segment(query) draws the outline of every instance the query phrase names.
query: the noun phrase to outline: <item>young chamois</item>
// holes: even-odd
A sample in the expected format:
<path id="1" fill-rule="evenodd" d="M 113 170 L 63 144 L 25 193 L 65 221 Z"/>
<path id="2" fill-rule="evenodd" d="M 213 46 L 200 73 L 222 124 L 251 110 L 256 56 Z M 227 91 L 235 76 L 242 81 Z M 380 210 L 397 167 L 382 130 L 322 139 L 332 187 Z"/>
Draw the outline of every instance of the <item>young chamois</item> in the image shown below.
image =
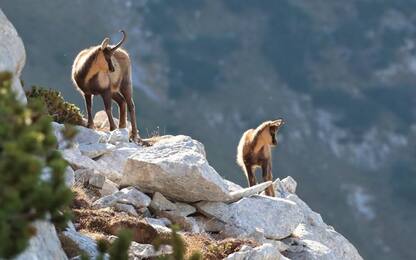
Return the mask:
<path id="1" fill-rule="evenodd" d="M 247 177 L 249 186 L 253 186 L 257 184 L 255 173 L 256 167 L 261 167 L 262 171 L 263 181 L 273 181 L 272 169 L 271 146 L 276 146 L 277 144 L 276 134 L 284 122 L 281 118 L 277 120 L 264 122 L 255 129 L 250 129 L 245 132 L 240 140 L 237 151 L 237 163 L 243 170 Z M 274 197 L 275 193 L 272 185 L 265 190 L 266 195 Z"/>
<path id="2" fill-rule="evenodd" d="M 100 95 L 104 102 L 105 109 L 110 125 L 110 132 L 116 128 L 112 114 L 112 99 L 118 104 L 120 117 L 119 122 L 119 128 L 125 128 L 127 119 L 126 106 L 130 114 L 131 124 L 132 127 L 130 137 L 131 140 L 137 143 L 148 144 L 139 138 L 137 127 L 135 112 L 135 107 L 132 96 L 131 62 L 128 53 L 120 47 L 126 41 L 126 33 L 122 30 L 123 37 L 119 43 L 114 46 L 109 45 L 110 38 L 105 38 L 100 45 L 91 47 L 83 50 L 76 56 L 72 68 L 72 80 L 75 86 L 84 96 L 88 117 L 88 128 L 94 128 L 94 124 L 92 114 L 92 99 L 94 95 Z"/>

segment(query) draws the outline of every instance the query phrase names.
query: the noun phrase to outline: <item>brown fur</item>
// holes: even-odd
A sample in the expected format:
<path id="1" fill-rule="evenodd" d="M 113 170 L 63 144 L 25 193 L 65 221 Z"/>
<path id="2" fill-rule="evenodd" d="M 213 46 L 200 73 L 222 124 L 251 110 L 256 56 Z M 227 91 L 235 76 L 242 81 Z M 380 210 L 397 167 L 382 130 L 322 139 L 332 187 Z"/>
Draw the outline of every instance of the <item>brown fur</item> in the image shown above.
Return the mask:
<path id="1" fill-rule="evenodd" d="M 116 128 L 112 114 L 112 100 L 116 101 L 119 107 L 120 117 L 119 128 L 125 128 L 127 120 L 127 109 L 129 112 L 132 125 L 131 134 L 131 139 L 136 142 L 147 143 L 141 140 L 138 134 L 135 112 L 135 107 L 132 96 L 131 61 L 127 52 L 123 49 L 119 47 L 124 41 L 124 36 L 123 39 L 117 46 L 108 46 L 109 38 L 104 39 L 101 45 L 91 47 L 80 52 L 75 59 L 72 68 L 72 79 L 75 86 L 84 96 L 86 106 L 88 115 L 88 128 L 94 128 L 92 113 L 92 99 L 94 95 L 101 95 L 109 121 L 111 131 Z"/>
<path id="2" fill-rule="evenodd" d="M 248 185 L 252 186 L 257 184 L 255 173 L 255 169 L 258 167 L 262 168 L 263 181 L 272 181 L 273 178 L 272 173 L 271 146 L 277 145 L 277 141 L 275 135 L 284 122 L 280 119 L 273 121 L 268 121 L 264 122 L 255 129 L 250 129 L 245 132 L 240 140 L 237 151 L 237 163 L 243 170 L 248 180 Z M 271 186 L 266 189 L 266 195 L 275 197 L 274 188 Z"/>

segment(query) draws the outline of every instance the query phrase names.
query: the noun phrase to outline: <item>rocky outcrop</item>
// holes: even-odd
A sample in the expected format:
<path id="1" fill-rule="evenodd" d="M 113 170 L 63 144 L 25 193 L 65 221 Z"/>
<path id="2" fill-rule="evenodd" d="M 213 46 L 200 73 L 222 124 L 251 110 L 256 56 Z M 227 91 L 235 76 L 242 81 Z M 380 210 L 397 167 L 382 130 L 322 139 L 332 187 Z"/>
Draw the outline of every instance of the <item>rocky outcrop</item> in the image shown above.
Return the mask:
<path id="1" fill-rule="evenodd" d="M 236 235 L 251 237 L 252 234 L 259 232 L 263 233 L 266 238 L 277 239 L 282 239 L 292 234 L 303 218 L 303 214 L 297 205 L 293 201 L 277 198 L 273 198 L 262 196 L 253 196 L 255 197 L 244 198 L 234 203 L 228 204 L 216 202 L 202 202 L 197 204 L 198 210 L 207 216 L 216 218 L 227 224 L 237 230 Z"/>
<path id="2" fill-rule="evenodd" d="M 22 70 L 25 64 L 26 55 L 23 43 L 21 39 L 17 33 L 14 27 L 7 18 L 0 8 L 0 72 L 5 71 L 11 72 L 13 75 L 12 87 L 16 94 L 18 98 L 21 102 L 25 103 L 27 102 L 26 97 L 21 84 L 20 78 Z"/>
<path id="3" fill-rule="evenodd" d="M 248 246 L 244 246 L 241 250 L 235 253 L 231 254 L 226 258 L 224 259 L 229 260 L 281 260 L 288 259 L 283 256 L 280 253 L 277 248 L 272 245 L 273 244 L 268 244 L 266 243 L 261 246 L 254 248 Z"/>
<path id="4" fill-rule="evenodd" d="M 77 137 L 73 147 L 62 150 L 62 154 L 74 170 L 75 182 L 96 192 L 89 207 L 91 212 L 96 211 L 97 217 L 105 211 L 109 218 L 117 216 L 116 224 L 127 217 L 131 223 L 141 223 L 152 230 L 152 234 L 167 235 L 170 231 L 169 224 L 177 224 L 190 234 L 215 232 L 219 237 L 254 241 L 258 246 L 244 246 L 235 253 L 228 255 L 228 259 L 332 259 L 363 259 L 352 244 L 324 222 L 319 214 L 313 211 L 296 194 L 297 182 L 290 176 L 270 182 L 261 183 L 247 189 L 224 179 L 211 167 L 206 159 L 203 145 L 187 136 L 166 136 L 157 138 L 152 147 L 144 147 L 128 142 L 126 131 L 118 130 L 111 132 L 88 130 L 82 129 L 81 134 L 94 133 L 90 136 Z M 140 240 L 140 236 L 136 236 L 135 241 L 130 250 L 130 257 L 139 259 L 143 257 L 159 255 L 145 240 Z M 273 198 L 260 194 L 271 184 L 275 190 L 277 197 Z M 60 125 L 55 124 L 53 128 L 58 129 Z M 88 227 L 85 221 L 81 226 Z M 117 233 L 110 228 L 111 234 Z M 108 218 L 103 215 L 100 219 Z"/>

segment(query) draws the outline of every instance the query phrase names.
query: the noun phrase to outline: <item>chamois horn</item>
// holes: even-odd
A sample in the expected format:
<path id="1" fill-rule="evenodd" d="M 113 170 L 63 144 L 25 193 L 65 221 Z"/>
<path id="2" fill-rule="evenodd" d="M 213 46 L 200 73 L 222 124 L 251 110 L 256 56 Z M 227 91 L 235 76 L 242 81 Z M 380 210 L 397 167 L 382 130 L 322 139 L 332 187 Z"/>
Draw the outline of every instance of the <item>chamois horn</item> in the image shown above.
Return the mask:
<path id="1" fill-rule="evenodd" d="M 124 30 L 120 30 L 120 31 L 123 35 L 123 37 L 118 44 L 111 49 L 111 51 L 114 51 L 118 48 L 125 42 L 126 38 L 127 37 L 125 32 Z"/>

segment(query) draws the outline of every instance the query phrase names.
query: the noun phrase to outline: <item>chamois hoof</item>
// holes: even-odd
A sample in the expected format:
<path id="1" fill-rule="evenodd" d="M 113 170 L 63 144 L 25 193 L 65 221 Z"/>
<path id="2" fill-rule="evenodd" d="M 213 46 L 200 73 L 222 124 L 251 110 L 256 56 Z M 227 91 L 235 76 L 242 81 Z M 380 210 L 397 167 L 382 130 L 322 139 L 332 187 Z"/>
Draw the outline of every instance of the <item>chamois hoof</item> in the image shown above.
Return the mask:
<path id="1" fill-rule="evenodd" d="M 136 143 L 136 144 L 148 147 L 151 146 L 151 143 L 142 139 L 142 138 L 136 136 L 136 137 L 131 136 L 130 139 L 130 141 Z"/>

